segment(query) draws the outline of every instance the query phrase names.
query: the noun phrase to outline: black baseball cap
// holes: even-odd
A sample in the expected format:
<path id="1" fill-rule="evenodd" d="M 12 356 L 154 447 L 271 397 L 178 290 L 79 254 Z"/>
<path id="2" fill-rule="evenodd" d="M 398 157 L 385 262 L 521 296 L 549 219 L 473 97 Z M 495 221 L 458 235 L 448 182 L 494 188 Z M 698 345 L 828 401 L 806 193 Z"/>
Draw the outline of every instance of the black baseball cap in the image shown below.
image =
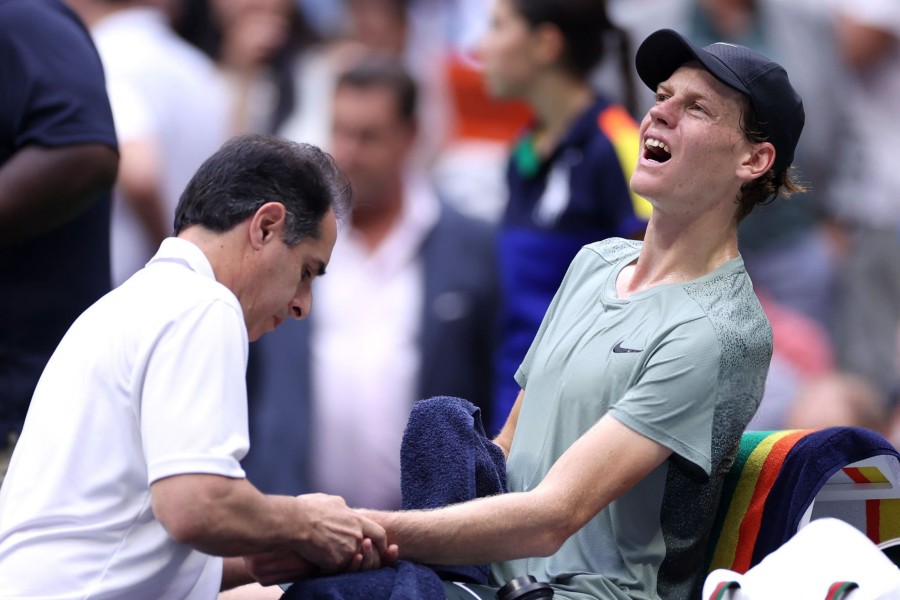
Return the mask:
<path id="1" fill-rule="evenodd" d="M 776 154 L 773 170 L 778 171 L 788 168 L 793 161 L 794 151 L 805 121 L 805 115 L 801 98 L 793 88 L 783 67 L 762 54 L 744 46 L 719 42 L 700 48 L 672 29 L 662 29 L 653 33 L 642 42 L 636 53 L 636 69 L 642 80 L 652 91 L 687 61 L 697 60 L 717 79 L 726 85 L 748 96 L 759 121 L 763 136 L 775 146 Z"/>

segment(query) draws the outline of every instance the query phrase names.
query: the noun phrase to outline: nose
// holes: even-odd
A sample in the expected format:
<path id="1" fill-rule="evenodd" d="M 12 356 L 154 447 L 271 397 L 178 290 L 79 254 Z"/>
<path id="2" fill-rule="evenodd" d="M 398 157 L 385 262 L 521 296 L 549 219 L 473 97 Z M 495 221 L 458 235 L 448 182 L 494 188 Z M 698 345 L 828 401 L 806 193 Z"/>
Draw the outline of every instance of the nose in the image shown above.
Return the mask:
<path id="1" fill-rule="evenodd" d="M 290 303 L 290 313 L 293 318 L 299 320 L 307 318 L 311 312 L 312 300 L 312 293 L 310 287 L 307 285 L 302 285 Z"/>
<path id="2" fill-rule="evenodd" d="M 675 120 L 674 113 L 672 109 L 671 99 L 667 99 L 656 103 L 649 109 L 649 115 L 653 122 L 669 126 L 673 124 Z"/>

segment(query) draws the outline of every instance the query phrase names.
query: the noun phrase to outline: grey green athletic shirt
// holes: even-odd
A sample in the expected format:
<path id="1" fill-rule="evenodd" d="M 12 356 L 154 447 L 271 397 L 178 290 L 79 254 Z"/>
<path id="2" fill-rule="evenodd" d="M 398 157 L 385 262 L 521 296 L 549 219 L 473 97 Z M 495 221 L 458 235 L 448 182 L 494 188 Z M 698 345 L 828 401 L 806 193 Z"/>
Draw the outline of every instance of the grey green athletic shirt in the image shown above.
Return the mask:
<path id="1" fill-rule="evenodd" d="M 660 285 L 620 300 L 614 292 L 617 274 L 640 253 L 641 242 L 611 239 L 585 246 L 574 259 L 515 378 L 525 393 L 508 462 L 509 490 L 524 491 L 536 487 L 560 455 L 607 412 L 637 432 L 673 450 L 672 457 L 592 519 L 552 556 L 497 563 L 492 568 L 493 583 L 500 584 L 525 573 L 552 583 L 560 599 L 684 599 L 699 597 L 706 562 L 705 545 L 724 477 L 734 457 L 741 434 L 759 404 L 772 350 L 771 330 L 739 256 L 704 277 L 684 283 Z"/>

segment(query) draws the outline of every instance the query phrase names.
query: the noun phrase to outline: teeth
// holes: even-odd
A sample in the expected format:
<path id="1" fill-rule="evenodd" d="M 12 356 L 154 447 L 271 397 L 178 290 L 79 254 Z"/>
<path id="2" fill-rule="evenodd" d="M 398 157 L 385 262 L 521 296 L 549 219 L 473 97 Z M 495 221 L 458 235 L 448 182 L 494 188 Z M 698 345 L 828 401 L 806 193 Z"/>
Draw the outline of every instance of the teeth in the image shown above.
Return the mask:
<path id="1" fill-rule="evenodd" d="M 651 138 L 647 138 L 645 142 L 645 147 L 658 147 L 662 149 L 669 154 L 672 154 L 668 146 L 662 142 L 658 140 Z"/>

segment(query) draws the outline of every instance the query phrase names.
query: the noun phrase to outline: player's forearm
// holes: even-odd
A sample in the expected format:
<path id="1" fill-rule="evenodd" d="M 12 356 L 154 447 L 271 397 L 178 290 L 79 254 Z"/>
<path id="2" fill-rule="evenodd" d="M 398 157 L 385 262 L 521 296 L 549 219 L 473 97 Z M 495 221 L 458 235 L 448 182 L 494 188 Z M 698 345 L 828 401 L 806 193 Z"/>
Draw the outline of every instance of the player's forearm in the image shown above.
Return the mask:
<path id="1" fill-rule="evenodd" d="M 435 510 L 392 512 L 363 511 L 363 513 L 382 525 L 388 532 L 388 542 L 399 546 L 400 558 L 432 564 L 475 564 L 535 556 L 548 556 L 557 551 L 562 544 L 577 528 L 567 513 L 565 505 L 551 495 L 536 491 L 525 493 L 512 493 L 484 498 Z"/>

